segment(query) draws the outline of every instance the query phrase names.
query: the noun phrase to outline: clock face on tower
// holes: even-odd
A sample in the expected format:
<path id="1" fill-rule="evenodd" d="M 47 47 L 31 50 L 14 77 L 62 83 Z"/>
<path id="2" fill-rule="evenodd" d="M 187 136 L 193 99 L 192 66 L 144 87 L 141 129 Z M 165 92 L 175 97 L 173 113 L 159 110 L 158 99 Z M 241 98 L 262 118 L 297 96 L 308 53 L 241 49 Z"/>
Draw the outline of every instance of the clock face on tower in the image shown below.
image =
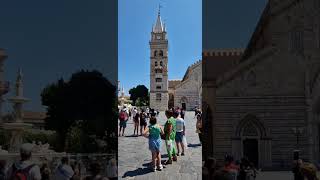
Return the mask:
<path id="1" fill-rule="evenodd" d="M 161 39 L 160 35 L 157 35 L 156 37 L 158 40 Z"/>

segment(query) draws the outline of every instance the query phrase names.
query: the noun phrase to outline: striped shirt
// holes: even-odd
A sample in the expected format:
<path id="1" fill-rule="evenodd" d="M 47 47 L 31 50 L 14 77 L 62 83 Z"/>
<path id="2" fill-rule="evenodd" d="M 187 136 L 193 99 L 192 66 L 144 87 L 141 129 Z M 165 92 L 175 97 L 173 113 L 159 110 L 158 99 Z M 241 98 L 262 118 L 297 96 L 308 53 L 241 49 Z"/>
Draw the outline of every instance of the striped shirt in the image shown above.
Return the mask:
<path id="1" fill-rule="evenodd" d="M 176 119 L 176 132 L 183 132 L 183 128 L 185 124 L 184 120 L 183 119 L 179 117 L 179 118 Z"/>

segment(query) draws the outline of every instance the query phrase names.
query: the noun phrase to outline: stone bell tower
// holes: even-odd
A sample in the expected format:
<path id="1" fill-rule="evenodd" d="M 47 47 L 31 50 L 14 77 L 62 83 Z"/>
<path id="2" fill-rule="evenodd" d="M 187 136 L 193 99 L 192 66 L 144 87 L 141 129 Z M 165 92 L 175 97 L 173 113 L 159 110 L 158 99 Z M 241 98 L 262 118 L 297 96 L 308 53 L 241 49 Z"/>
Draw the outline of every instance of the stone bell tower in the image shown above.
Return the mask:
<path id="1" fill-rule="evenodd" d="M 157 17 L 156 24 L 152 28 L 150 44 L 150 108 L 160 111 L 165 111 L 168 107 L 169 94 L 168 93 L 168 42 L 166 34 L 166 29 L 161 19 L 160 12 L 160 8 Z"/>

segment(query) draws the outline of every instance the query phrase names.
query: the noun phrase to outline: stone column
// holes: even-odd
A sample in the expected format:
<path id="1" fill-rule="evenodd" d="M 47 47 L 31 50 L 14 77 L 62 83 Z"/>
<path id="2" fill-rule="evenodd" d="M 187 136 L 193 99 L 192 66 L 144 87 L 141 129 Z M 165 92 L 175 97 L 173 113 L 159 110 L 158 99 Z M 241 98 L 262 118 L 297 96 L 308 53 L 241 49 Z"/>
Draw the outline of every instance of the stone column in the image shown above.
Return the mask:
<path id="1" fill-rule="evenodd" d="M 233 155 L 235 160 L 240 160 L 242 157 L 241 139 L 241 137 L 233 137 L 231 138 L 232 144 L 232 155 Z"/>
<path id="2" fill-rule="evenodd" d="M 268 169 L 272 168 L 272 159 L 271 142 L 272 142 L 271 138 L 267 137 L 264 137 L 260 139 L 259 148 L 259 163 L 260 167 L 264 169 Z"/>
<path id="3" fill-rule="evenodd" d="M 212 141 L 206 143 L 205 148 L 205 152 L 208 153 L 207 156 L 214 157 L 214 144 L 215 134 L 214 115 L 214 110 L 215 94 L 215 90 L 214 83 L 211 81 L 204 81 L 203 86 L 202 101 L 203 119 L 203 124 L 205 124 L 204 128 L 206 128 L 204 138 Z"/>

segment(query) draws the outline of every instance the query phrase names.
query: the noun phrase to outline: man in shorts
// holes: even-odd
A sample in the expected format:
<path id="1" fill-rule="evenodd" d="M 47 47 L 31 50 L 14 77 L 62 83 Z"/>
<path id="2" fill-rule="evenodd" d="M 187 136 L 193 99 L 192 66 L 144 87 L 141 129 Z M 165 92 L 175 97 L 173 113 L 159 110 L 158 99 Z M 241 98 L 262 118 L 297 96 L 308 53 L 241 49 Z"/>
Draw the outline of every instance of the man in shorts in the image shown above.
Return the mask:
<path id="1" fill-rule="evenodd" d="M 119 137 L 121 134 L 121 129 L 122 131 L 122 136 L 124 136 L 124 134 L 126 126 L 128 119 L 128 113 L 124 110 L 122 110 L 119 115 L 120 124 L 118 125 L 120 126 L 119 131 Z"/>
<path id="2" fill-rule="evenodd" d="M 145 131 L 147 124 L 147 120 L 148 116 L 146 112 L 143 110 L 142 111 L 140 114 L 140 135 L 142 136 L 144 131 Z"/>
<path id="3" fill-rule="evenodd" d="M 174 117 L 176 120 L 176 134 L 175 139 L 178 152 L 177 155 L 180 156 L 178 155 L 184 156 L 185 149 L 184 145 L 183 140 L 185 133 L 185 121 L 179 116 L 179 112 L 177 111 L 174 112 Z M 181 150 L 180 152 L 180 148 L 181 146 Z M 181 151 L 181 155 L 180 153 Z"/>

